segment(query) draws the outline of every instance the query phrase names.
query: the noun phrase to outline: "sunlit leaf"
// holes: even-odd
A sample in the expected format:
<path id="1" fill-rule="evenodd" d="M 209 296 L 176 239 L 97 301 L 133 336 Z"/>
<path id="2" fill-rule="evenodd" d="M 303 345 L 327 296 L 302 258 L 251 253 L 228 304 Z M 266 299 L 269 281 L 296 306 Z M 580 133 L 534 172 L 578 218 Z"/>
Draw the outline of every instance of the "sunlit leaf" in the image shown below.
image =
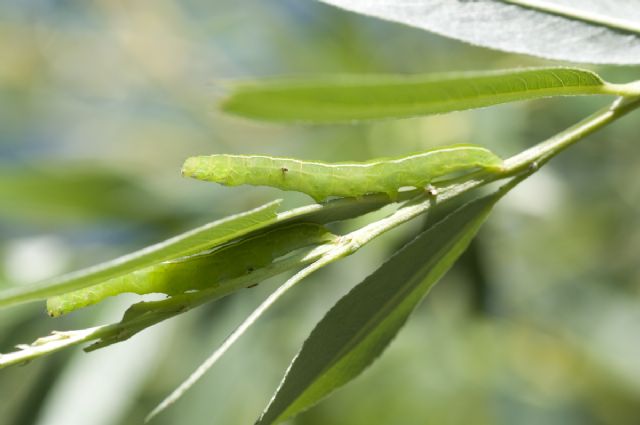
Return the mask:
<path id="1" fill-rule="evenodd" d="M 603 81 L 599 76 L 590 71 L 571 68 L 535 68 L 498 71 L 416 75 L 356 76 L 340 76 L 285 79 L 270 79 L 237 85 L 221 106 L 225 111 L 250 118 L 274 121 L 319 123 L 348 122 L 363 120 L 410 117 L 483 107 L 508 102 L 552 96 L 607 94 L 619 94 L 621 87 Z"/>

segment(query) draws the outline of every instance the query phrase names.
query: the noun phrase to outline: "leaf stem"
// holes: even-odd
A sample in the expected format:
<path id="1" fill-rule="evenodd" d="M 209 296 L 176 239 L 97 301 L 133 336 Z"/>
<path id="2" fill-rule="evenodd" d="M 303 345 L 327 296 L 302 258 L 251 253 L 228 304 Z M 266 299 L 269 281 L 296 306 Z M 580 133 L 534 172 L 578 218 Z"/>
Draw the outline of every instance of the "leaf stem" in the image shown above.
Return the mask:
<path id="1" fill-rule="evenodd" d="M 618 98 L 608 106 L 601 109 L 583 120 L 537 145 L 514 156 L 504 161 L 504 176 L 511 176 L 531 168 L 538 168 L 565 149 L 590 134 L 595 132 L 610 123 L 620 118 L 640 106 L 640 96 L 634 97 L 622 97 Z"/>
<path id="2" fill-rule="evenodd" d="M 0 368 L 16 364 L 25 363 L 36 358 L 44 356 L 61 350 L 68 347 L 100 338 L 104 331 L 110 325 L 104 325 L 81 330 L 65 331 L 66 332 L 54 331 L 50 335 L 39 338 L 30 345 L 17 345 L 18 351 L 5 354 L 0 354 Z"/>

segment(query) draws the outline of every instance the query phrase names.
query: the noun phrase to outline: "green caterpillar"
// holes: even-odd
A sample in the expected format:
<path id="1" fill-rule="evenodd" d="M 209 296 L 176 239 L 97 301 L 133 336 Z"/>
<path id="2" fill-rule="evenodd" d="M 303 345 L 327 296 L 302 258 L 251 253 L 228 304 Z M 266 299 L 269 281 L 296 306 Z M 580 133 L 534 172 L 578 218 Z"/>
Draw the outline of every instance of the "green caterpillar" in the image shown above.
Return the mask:
<path id="1" fill-rule="evenodd" d="M 306 193 L 319 202 L 330 196 L 356 197 L 371 193 L 385 193 L 392 199 L 396 199 L 399 188 L 408 186 L 419 188 L 426 186 L 435 179 L 456 173 L 482 169 L 498 173 L 502 167 L 502 160 L 486 148 L 472 145 L 452 145 L 398 158 L 382 158 L 356 163 L 328 163 L 316 161 L 304 161 L 295 159 L 255 155 L 216 155 L 191 157 L 186 160 L 182 169 L 182 175 L 230 186 L 247 184 L 272 186 L 284 190 L 291 190 Z"/>
<path id="2" fill-rule="evenodd" d="M 159 293 L 174 295 L 193 290 L 198 290 L 220 285 L 227 280 L 249 274 L 255 270 L 269 265 L 277 258 L 302 247 L 318 244 L 331 240 L 336 237 L 319 224 L 303 223 L 275 229 L 259 235 L 225 245 L 211 251 L 161 263 L 141 269 L 131 273 L 108 280 L 99 284 L 47 299 L 47 309 L 50 316 L 56 317 L 99 302 L 105 298 L 127 292 L 140 294 Z"/>

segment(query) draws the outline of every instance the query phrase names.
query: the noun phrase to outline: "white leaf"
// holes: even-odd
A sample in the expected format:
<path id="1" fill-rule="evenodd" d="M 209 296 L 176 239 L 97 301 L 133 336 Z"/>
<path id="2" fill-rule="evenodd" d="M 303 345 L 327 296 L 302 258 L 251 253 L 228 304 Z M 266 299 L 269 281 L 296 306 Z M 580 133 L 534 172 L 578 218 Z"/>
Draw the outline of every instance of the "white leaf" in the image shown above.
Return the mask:
<path id="1" fill-rule="evenodd" d="M 620 64 L 640 64 L 640 3 L 636 0 L 512 0 L 499 1 L 495 0 L 319 0 L 344 9 L 416 27 L 445 36 L 482 46 L 500 50 L 574 62 Z"/>

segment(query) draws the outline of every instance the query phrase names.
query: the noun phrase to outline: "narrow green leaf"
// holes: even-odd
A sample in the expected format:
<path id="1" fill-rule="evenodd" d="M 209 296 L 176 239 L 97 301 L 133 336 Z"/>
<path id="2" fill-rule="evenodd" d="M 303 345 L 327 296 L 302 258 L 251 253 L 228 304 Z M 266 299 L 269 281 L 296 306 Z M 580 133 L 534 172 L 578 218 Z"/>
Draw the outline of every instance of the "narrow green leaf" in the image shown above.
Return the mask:
<path id="1" fill-rule="evenodd" d="M 494 194 L 468 203 L 417 237 L 339 301 L 316 326 L 289 368 L 279 388 L 257 424 L 264 425 L 278 423 L 308 408 L 337 388 L 345 384 L 357 376 L 379 356 L 404 324 L 413 310 L 429 290 L 450 267 L 466 248 L 503 192 Z"/>
<path id="2" fill-rule="evenodd" d="M 0 293 L 0 307 L 38 300 L 89 286 L 152 264 L 193 254 L 218 245 L 247 234 L 253 231 L 264 227 L 276 221 L 276 211 L 281 201 L 275 201 L 249 211 L 212 222 L 159 243 L 101 264 L 54 278 L 32 285 L 13 288 Z"/>
<path id="3" fill-rule="evenodd" d="M 224 111 L 250 118 L 273 121 L 292 122 L 327 123 L 417 116 L 483 107 L 508 102 L 552 96 L 607 94 L 619 94 L 622 87 L 604 82 L 600 77 L 591 71 L 569 68 L 538 68 L 484 72 L 475 72 L 422 75 L 344 76 L 262 80 L 250 83 L 238 84 L 221 106 Z"/>

